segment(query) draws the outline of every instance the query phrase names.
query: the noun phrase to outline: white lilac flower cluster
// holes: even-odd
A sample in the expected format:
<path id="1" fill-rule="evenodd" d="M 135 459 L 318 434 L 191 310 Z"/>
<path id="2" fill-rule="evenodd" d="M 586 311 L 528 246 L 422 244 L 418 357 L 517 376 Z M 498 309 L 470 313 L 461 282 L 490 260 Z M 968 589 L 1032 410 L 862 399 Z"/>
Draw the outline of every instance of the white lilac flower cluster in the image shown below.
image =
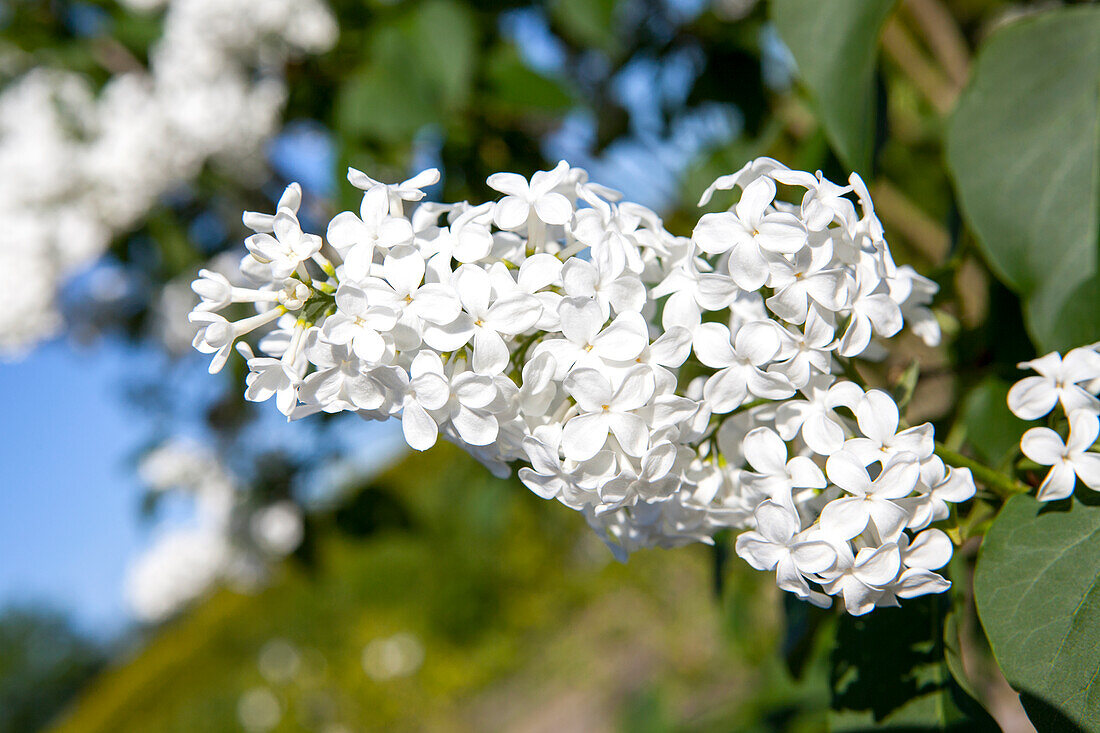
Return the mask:
<path id="1" fill-rule="evenodd" d="M 1066 419 L 1068 431 L 1065 440 L 1054 428 L 1057 421 L 1052 420 L 1051 427 L 1030 428 L 1022 437 L 1020 446 L 1024 455 L 1037 464 L 1051 467 L 1038 489 L 1037 500 L 1044 501 L 1065 499 L 1073 493 L 1078 479 L 1090 489 L 1100 491 L 1100 453 L 1091 450 L 1100 435 L 1100 376 L 1100 343 L 1070 350 L 1063 359 L 1059 352 L 1053 352 L 1037 359 L 1019 364 L 1019 368 L 1033 370 L 1038 375 L 1026 377 L 1015 384 L 1009 391 L 1007 400 L 1010 411 L 1023 420 L 1045 419 L 1057 406 Z"/>
<path id="2" fill-rule="evenodd" d="M 203 594 L 217 582 L 228 582 L 240 588 L 254 587 L 265 577 L 269 563 L 290 553 L 301 543 L 304 531 L 302 513 L 292 501 L 283 500 L 257 505 L 246 502 L 232 473 L 211 452 L 200 445 L 185 440 L 173 440 L 162 444 L 145 456 L 139 467 L 139 473 L 149 488 L 158 493 L 180 492 L 194 504 L 194 517 L 188 523 L 161 528 L 151 546 L 129 566 L 125 583 L 125 595 L 132 611 L 141 621 L 154 622 L 166 619 Z"/>
<path id="3" fill-rule="evenodd" d="M 936 571 L 952 556 L 947 535 L 928 526 L 975 492 L 969 470 L 949 469 L 935 456 L 932 425 L 905 428 L 893 398 L 839 377 L 851 358 L 881 353 L 880 340 L 897 334 L 905 322 L 930 343 L 940 336 L 928 304 L 936 286 L 910 269 L 894 264 L 863 182 L 854 174 L 846 187 L 762 158 L 715 182 L 701 198 L 704 206 L 717 190 L 742 190 L 731 210 L 703 215 L 690 238 L 671 234 L 654 212 L 620 198 L 565 162 L 531 177 L 497 172 L 486 181 L 504 197 L 489 203 L 423 203 L 423 188 L 439 180 L 433 169 L 397 185 L 384 185 L 353 169 L 348 179 L 364 192 L 359 212 L 341 212 L 329 223 L 325 238 L 302 231 L 296 213 L 302 193 L 295 184 L 286 189 L 275 215 L 245 214 L 253 231 L 240 267 L 252 287 L 235 285 L 222 274 L 204 271 L 192 286 L 202 299 L 189 318 L 200 328 L 193 346 L 213 356 L 212 372 L 222 368 L 235 344 L 248 361 L 247 400 L 274 400 L 289 418 L 351 410 L 368 419 L 399 417 L 409 446 L 427 450 L 441 436 L 462 446 L 500 476 L 520 463 L 519 477 L 534 493 L 579 511 L 621 559 L 636 548 L 707 542 L 722 528 L 752 528 L 738 539 L 737 552 L 757 569 L 778 571 L 778 586 L 822 606 L 838 595 L 852 614 L 949 587 Z M 795 204 L 776 197 L 780 186 L 801 190 Z M 257 353 L 238 338 L 262 328 Z M 237 321 L 218 313 L 231 305 Z"/>
<path id="4" fill-rule="evenodd" d="M 16 357 L 61 326 L 56 293 L 66 278 L 104 253 L 114 236 L 138 224 L 160 196 L 193 178 L 211 159 L 234 176 L 263 171 L 262 144 L 277 131 L 287 91 L 281 73 L 291 55 L 322 52 L 334 44 L 337 28 L 322 0 L 128 0 L 123 3 L 138 12 L 165 6 L 162 36 L 150 51 L 148 68 L 133 59 L 118 62 L 119 70 L 97 93 L 84 75 L 37 66 L 6 86 L 0 96 L 0 211 L 5 224 L 0 237 L 0 289 L 12 296 L 13 307 L 0 314 L 0 357 Z"/>

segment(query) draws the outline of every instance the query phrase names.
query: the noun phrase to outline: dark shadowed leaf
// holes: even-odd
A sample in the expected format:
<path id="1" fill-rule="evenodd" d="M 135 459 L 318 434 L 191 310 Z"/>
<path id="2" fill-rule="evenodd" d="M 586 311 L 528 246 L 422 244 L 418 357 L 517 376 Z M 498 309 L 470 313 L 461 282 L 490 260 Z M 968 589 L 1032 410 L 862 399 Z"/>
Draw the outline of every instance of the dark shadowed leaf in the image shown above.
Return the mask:
<path id="1" fill-rule="evenodd" d="M 840 623 L 832 658 L 833 701 L 829 719 L 831 730 L 840 732 L 873 731 L 997 731 L 997 726 L 989 715 L 959 687 L 949 671 L 944 656 L 943 629 L 948 602 L 944 596 L 926 596 L 905 601 L 901 608 L 881 608 L 863 617 L 844 616 Z"/>
<path id="2" fill-rule="evenodd" d="M 1028 425 L 1011 413 L 1007 405 L 1007 396 L 1010 386 L 1007 382 L 995 377 L 988 377 L 972 389 L 965 398 L 960 418 L 966 429 L 966 441 L 983 459 L 995 466 L 1000 466 L 1010 453 L 1015 453 L 1021 437 Z"/>

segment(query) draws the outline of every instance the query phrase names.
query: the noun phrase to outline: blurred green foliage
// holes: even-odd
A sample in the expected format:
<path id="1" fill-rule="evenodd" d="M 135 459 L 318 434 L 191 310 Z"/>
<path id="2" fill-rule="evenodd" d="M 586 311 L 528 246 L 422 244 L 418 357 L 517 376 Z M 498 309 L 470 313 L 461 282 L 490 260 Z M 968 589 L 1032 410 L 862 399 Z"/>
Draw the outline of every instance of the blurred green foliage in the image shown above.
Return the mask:
<path id="1" fill-rule="evenodd" d="M 410 457 L 372 480 L 347 507 L 315 518 L 315 564 L 286 563 L 269 587 L 253 595 L 222 591 L 158 631 L 136 655 L 102 675 L 56 730 L 72 732 L 238 730 L 242 696 L 257 688 L 268 688 L 280 704 L 277 731 L 322 730 L 340 723 L 348 730 L 501 730 L 505 729 L 740 730 L 822 730 L 826 670 L 821 649 L 799 684 L 777 662 L 781 638 L 779 596 L 769 578 L 740 566 L 732 573 L 725 605 L 712 598 L 708 548 L 643 552 L 621 565 L 565 508 L 543 502 L 514 481 L 497 480 L 458 449 L 444 443 L 423 456 Z M 423 662 L 404 676 L 374 680 L 364 668 L 364 652 L 372 641 L 411 633 L 423 648 Z M 286 674 L 263 673 L 262 652 L 273 640 L 297 650 Z"/>
<path id="2" fill-rule="evenodd" d="M 0 613 L 0 733 L 22 733 L 39 729 L 57 715 L 105 664 L 107 652 L 98 645 L 86 639 L 60 614 L 33 608 L 9 608 Z"/>

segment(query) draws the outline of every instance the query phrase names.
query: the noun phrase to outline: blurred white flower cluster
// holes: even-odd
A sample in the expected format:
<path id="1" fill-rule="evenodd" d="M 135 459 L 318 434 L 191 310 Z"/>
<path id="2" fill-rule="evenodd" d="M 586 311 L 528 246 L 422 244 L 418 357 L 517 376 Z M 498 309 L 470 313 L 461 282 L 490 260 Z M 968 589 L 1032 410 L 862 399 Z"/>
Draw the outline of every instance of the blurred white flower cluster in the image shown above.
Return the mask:
<path id="1" fill-rule="evenodd" d="M 1037 500 L 1050 501 L 1064 499 L 1072 495 L 1078 479 L 1090 489 L 1100 491 L 1100 454 L 1091 450 L 1100 435 L 1100 381 L 1100 343 L 1070 350 L 1063 359 L 1059 352 L 1053 352 L 1037 359 L 1019 364 L 1019 368 L 1034 370 L 1038 375 L 1024 378 L 1015 384 L 1009 392 L 1007 401 L 1012 412 L 1023 420 L 1045 419 L 1058 406 L 1065 419 L 1066 437 L 1055 431 L 1058 421 L 1051 418 L 1050 427 L 1033 427 L 1023 435 L 1020 446 L 1024 455 L 1039 465 L 1051 467 L 1038 489 Z"/>
<path id="2" fill-rule="evenodd" d="M 68 71 L 34 68 L 0 92 L 0 214 L 6 223 L 0 236 L 0 287 L 17 304 L 0 315 L 0 357 L 16 357 L 60 327 L 56 295 L 64 279 L 105 252 L 113 237 L 138 223 L 162 193 L 193 178 L 211 159 L 235 176 L 262 171 L 261 145 L 276 132 L 287 92 L 281 75 L 288 57 L 324 51 L 333 45 L 338 28 L 322 0 L 125 0 L 134 11 L 145 11 L 165 5 L 162 36 L 150 51 L 149 66 L 115 74 L 98 93 L 85 77 Z"/>
<path id="3" fill-rule="evenodd" d="M 360 211 L 337 214 L 323 237 L 303 232 L 296 216 L 302 193 L 295 184 L 286 190 L 274 215 L 246 213 L 244 222 L 255 231 L 239 268 L 252 285 L 237 286 L 221 274 L 204 270 L 192 286 L 202 299 L 189 318 L 200 328 L 193 345 L 213 357 L 212 372 L 222 368 L 235 345 L 248 362 L 247 400 L 274 400 L 288 418 L 347 410 L 376 421 L 399 416 L 409 446 L 427 450 L 441 436 L 460 445 L 502 477 L 520 463 L 519 478 L 535 493 L 581 512 L 620 559 L 637 548 L 709 541 L 722 528 L 753 528 L 738 539 L 737 552 L 759 570 L 777 570 L 778 586 L 822 606 L 838 595 L 852 614 L 949 587 L 936 571 L 953 553 L 946 534 L 928 525 L 949 515 L 948 503 L 968 499 L 976 490 L 968 470 L 949 469 L 935 456 L 932 425 L 905 428 L 893 398 L 840 377 L 852 358 L 884 353 L 880 342 L 908 325 L 928 342 L 939 340 L 937 321 L 927 307 L 936 285 L 893 261 L 863 182 L 854 174 L 847 187 L 761 158 L 710 186 L 700 206 L 718 191 L 742 190 L 734 208 L 701 217 L 691 238 L 672 235 L 653 211 L 625 201 L 565 162 L 531 177 L 499 172 L 486 181 L 504 197 L 481 205 L 421 203 L 423 188 L 439 180 L 435 169 L 390 186 L 351 169 L 348 180 L 364 191 Z M 262 331 L 257 353 L 240 337 Z M 779 185 L 798 192 L 794 203 L 778 198 Z"/>
<path id="4" fill-rule="evenodd" d="M 179 492 L 191 499 L 195 509 L 193 520 L 185 524 L 161 528 L 150 547 L 128 569 L 124 593 L 135 616 L 146 622 L 157 622 L 169 617 L 203 594 L 216 582 L 227 582 L 241 588 L 252 588 L 263 579 L 270 561 L 283 557 L 297 548 L 303 537 L 303 522 L 300 510 L 292 501 L 282 500 L 258 506 L 244 501 L 235 478 L 214 454 L 200 445 L 185 440 L 173 440 L 163 444 L 146 455 L 139 467 L 140 476 L 152 490 L 163 493 Z"/>

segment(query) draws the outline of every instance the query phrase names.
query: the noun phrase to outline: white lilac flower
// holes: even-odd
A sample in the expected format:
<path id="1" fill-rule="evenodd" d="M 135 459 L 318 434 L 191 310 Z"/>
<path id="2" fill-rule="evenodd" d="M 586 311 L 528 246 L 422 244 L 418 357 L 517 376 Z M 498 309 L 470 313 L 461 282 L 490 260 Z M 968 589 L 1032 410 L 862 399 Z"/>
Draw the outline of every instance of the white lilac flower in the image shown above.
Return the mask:
<path id="1" fill-rule="evenodd" d="M 403 202 L 416 202 L 422 200 L 425 196 L 423 189 L 434 185 L 440 181 L 440 170 L 433 168 L 424 170 L 411 178 L 396 184 L 385 184 L 372 178 L 359 170 L 349 167 L 347 175 L 348 181 L 357 188 L 366 191 L 379 187 L 387 193 L 390 209 L 390 214 L 400 217 L 403 213 Z"/>
<path id="2" fill-rule="evenodd" d="M 342 282 L 335 295 L 336 312 L 326 319 L 323 329 L 326 340 L 335 345 L 350 345 L 356 356 L 370 364 L 379 363 L 387 349 L 387 339 L 382 335 L 393 329 L 398 320 L 399 312 L 386 307 L 372 304 L 366 292 L 354 285 Z"/>
<path id="3" fill-rule="evenodd" d="M 424 339 L 435 348 L 453 351 L 473 341 L 471 365 L 478 372 L 493 374 L 503 371 L 509 360 L 509 351 L 504 336 L 513 336 L 531 328 L 538 322 L 542 311 L 541 303 L 532 295 L 516 292 L 493 298 L 491 278 L 485 270 L 474 265 L 466 264 L 456 270 L 451 279 L 451 286 L 463 308 L 454 322 L 444 326 L 430 324 L 425 328 Z"/>
<path id="4" fill-rule="evenodd" d="M 366 419 L 400 419 L 408 445 L 424 451 L 442 437 L 460 445 L 498 476 L 518 468 L 520 480 L 534 493 L 578 511 L 620 559 L 638 548 L 711 541 L 721 529 L 745 530 L 736 549 L 755 568 L 776 571 L 778 586 L 820 606 L 839 596 L 852 614 L 948 586 L 934 571 L 951 545 L 928 526 L 975 492 L 969 471 L 948 468 L 933 453 L 932 426 L 902 427 L 898 406 L 885 392 L 864 389 L 842 377 L 840 360 L 864 357 L 913 316 L 927 324 L 932 283 L 894 264 L 865 187 L 855 175 L 845 187 L 763 158 L 719 180 L 705 193 L 742 188 L 740 200 L 728 211 L 703 216 L 690 239 L 671 235 L 656 214 L 588 181 L 587 174 L 565 163 L 533 175 L 495 174 L 487 182 L 505 195 L 499 202 L 445 204 L 425 203 L 422 189 L 439 178 L 434 170 L 390 186 L 354 170 L 349 178 L 364 190 L 358 213 L 338 213 L 326 227 L 327 246 L 297 225 L 301 189 L 288 187 L 274 215 L 248 214 L 255 236 L 241 266 L 252 287 L 204 271 L 193 287 L 203 298 L 190 317 L 203 328 L 194 345 L 223 365 L 236 341 L 252 330 L 259 353 L 240 343 L 248 368 L 246 398 L 274 401 L 292 420 L 323 412 L 352 411 Z M 220 316 L 223 307 L 248 303 L 258 314 L 233 323 Z M 794 202 L 779 200 L 777 182 L 803 191 Z"/>
<path id="5" fill-rule="evenodd" d="M 884 591 L 897 576 L 901 567 L 901 556 L 897 543 L 888 543 L 877 546 L 863 546 L 854 553 L 848 543 L 833 544 L 836 554 L 836 562 L 832 567 L 819 573 L 822 587 L 827 594 L 841 596 L 846 609 L 851 615 L 860 615 L 871 611 Z"/>
<path id="6" fill-rule="evenodd" d="M 1039 488 L 1037 498 L 1041 501 L 1064 499 L 1072 494 L 1078 478 L 1090 489 L 1100 490 L 1100 453 L 1088 451 L 1100 434 L 1100 419 L 1088 409 L 1078 409 L 1069 414 L 1069 438 L 1064 441 L 1058 433 L 1049 428 L 1039 427 L 1028 430 L 1021 439 L 1021 449 L 1027 457 L 1039 464 L 1052 466 Z"/>
<path id="7" fill-rule="evenodd" d="M 743 440 L 743 453 L 754 472 L 743 472 L 742 482 L 768 496 L 770 500 L 795 511 L 796 489 L 823 489 L 826 485 L 825 475 L 813 460 L 805 456 L 796 456 L 788 460 L 787 446 L 775 431 L 766 427 L 759 427 L 749 432 Z"/>
<path id="8" fill-rule="evenodd" d="M 389 200 L 385 187 L 378 186 L 371 189 L 364 194 L 359 213 L 342 212 L 332 219 L 327 228 L 327 239 L 344 258 L 345 275 L 353 281 L 361 281 L 370 275 L 377 247 L 385 250 L 411 241 L 413 237 L 412 226 L 408 220 L 390 215 Z"/>
<path id="9" fill-rule="evenodd" d="M 533 356 L 550 353 L 556 361 L 558 379 L 564 379 L 573 369 L 586 368 L 606 371 L 609 362 L 629 361 L 637 358 L 648 345 L 648 331 L 645 320 L 641 315 L 631 312 L 620 314 L 605 327 L 601 328 L 605 319 L 595 298 L 564 298 L 559 308 L 560 333 L 566 338 L 543 341 L 534 349 Z"/>
<path id="10" fill-rule="evenodd" d="M 741 534 L 736 541 L 736 553 L 756 569 L 766 571 L 774 570 L 777 575 L 777 584 L 782 589 L 794 593 L 801 598 L 812 599 L 816 605 L 830 605 L 827 597 L 810 589 L 805 577 L 830 570 L 837 561 L 836 549 L 829 543 L 816 538 L 813 529 L 801 533 L 798 515 L 770 500 L 765 500 L 756 508 L 754 516 L 757 529 Z"/>
<path id="11" fill-rule="evenodd" d="M 828 457 L 826 470 L 829 480 L 852 496 L 837 499 L 826 505 L 821 514 L 821 525 L 825 532 L 848 540 L 856 537 L 871 525 L 879 537 L 893 541 L 899 536 L 909 520 L 909 514 L 897 501 L 910 495 L 915 489 L 919 476 L 919 465 L 914 455 L 901 453 L 887 463 L 877 477 L 872 480 L 864 464 L 843 450 Z"/>
<path id="12" fill-rule="evenodd" d="M 710 255 L 728 253 L 729 274 L 735 283 L 744 290 L 757 290 L 771 277 L 770 256 L 778 254 L 793 255 L 799 253 L 809 241 L 804 224 L 793 214 L 772 210 L 771 206 L 776 194 L 776 184 L 771 178 L 761 177 L 746 185 L 734 212 L 703 215 L 693 234 L 693 239 L 702 252 Z"/>
<path id="13" fill-rule="evenodd" d="M 898 499 L 897 503 L 905 508 L 910 514 L 908 529 L 921 530 L 934 521 L 947 519 L 950 514 L 949 503 L 960 503 L 968 500 L 976 494 L 976 488 L 971 471 L 967 468 L 948 467 L 935 455 L 920 464 L 920 480 L 915 488 L 916 493 L 913 497 Z"/>
<path id="14" fill-rule="evenodd" d="M 648 446 L 649 427 L 636 411 L 648 403 L 654 391 L 652 375 L 643 366 L 630 371 L 615 389 L 604 375 L 593 369 L 581 368 L 572 371 L 563 382 L 564 389 L 575 399 L 581 412 L 564 424 L 562 447 L 566 456 L 575 460 L 586 460 L 596 454 L 604 445 L 610 433 L 614 435 L 620 447 L 629 456 L 640 457 Z"/>
<path id="15" fill-rule="evenodd" d="M 529 182 L 520 175 L 512 173 L 497 173 L 488 177 L 487 183 L 490 187 L 507 195 L 496 204 L 494 220 L 502 229 L 515 230 L 524 227 L 532 217 L 552 225 L 564 225 L 572 218 L 574 206 L 566 197 L 555 191 L 569 170 L 568 164 L 563 161 L 552 171 L 535 173 Z"/>
<path id="16" fill-rule="evenodd" d="M 858 424 L 863 436 L 850 439 L 844 444 L 844 450 L 854 454 L 865 466 L 877 460 L 884 465 L 891 459 L 900 454 L 908 453 L 923 461 L 929 459 L 933 455 L 934 445 L 931 425 L 926 424 L 898 431 L 900 417 L 897 405 L 888 394 L 880 390 L 869 390 L 855 409 Z"/>
<path id="17" fill-rule="evenodd" d="M 781 342 L 780 329 L 773 321 L 761 321 L 743 325 L 734 336 L 725 325 L 714 323 L 703 324 L 696 331 L 693 344 L 694 351 L 703 364 L 718 370 L 707 380 L 703 397 L 715 413 L 729 412 L 744 403 L 751 396 L 766 399 L 782 399 L 794 394 L 795 388 L 785 376 L 764 369 L 779 352 Z"/>
<path id="18" fill-rule="evenodd" d="M 831 455 L 843 447 L 846 436 L 846 422 L 835 410 L 843 406 L 853 412 L 864 396 L 863 390 L 852 382 L 834 381 L 832 377 L 821 375 L 811 379 L 800 390 L 807 400 L 791 400 L 779 405 L 776 416 L 776 426 L 780 436 L 788 442 L 799 435 L 811 450 L 820 455 Z"/>
<path id="19" fill-rule="evenodd" d="M 1100 354 L 1090 348 L 1085 347 L 1071 350 L 1063 359 L 1057 351 L 1019 365 L 1020 369 L 1032 369 L 1040 375 L 1028 377 L 1016 383 L 1009 392 L 1008 403 L 1012 412 L 1022 419 L 1031 420 L 1046 416 L 1060 402 L 1066 414 L 1081 409 L 1100 414 L 1100 401 L 1080 384 L 1094 381 L 1100 374 Z"/>

